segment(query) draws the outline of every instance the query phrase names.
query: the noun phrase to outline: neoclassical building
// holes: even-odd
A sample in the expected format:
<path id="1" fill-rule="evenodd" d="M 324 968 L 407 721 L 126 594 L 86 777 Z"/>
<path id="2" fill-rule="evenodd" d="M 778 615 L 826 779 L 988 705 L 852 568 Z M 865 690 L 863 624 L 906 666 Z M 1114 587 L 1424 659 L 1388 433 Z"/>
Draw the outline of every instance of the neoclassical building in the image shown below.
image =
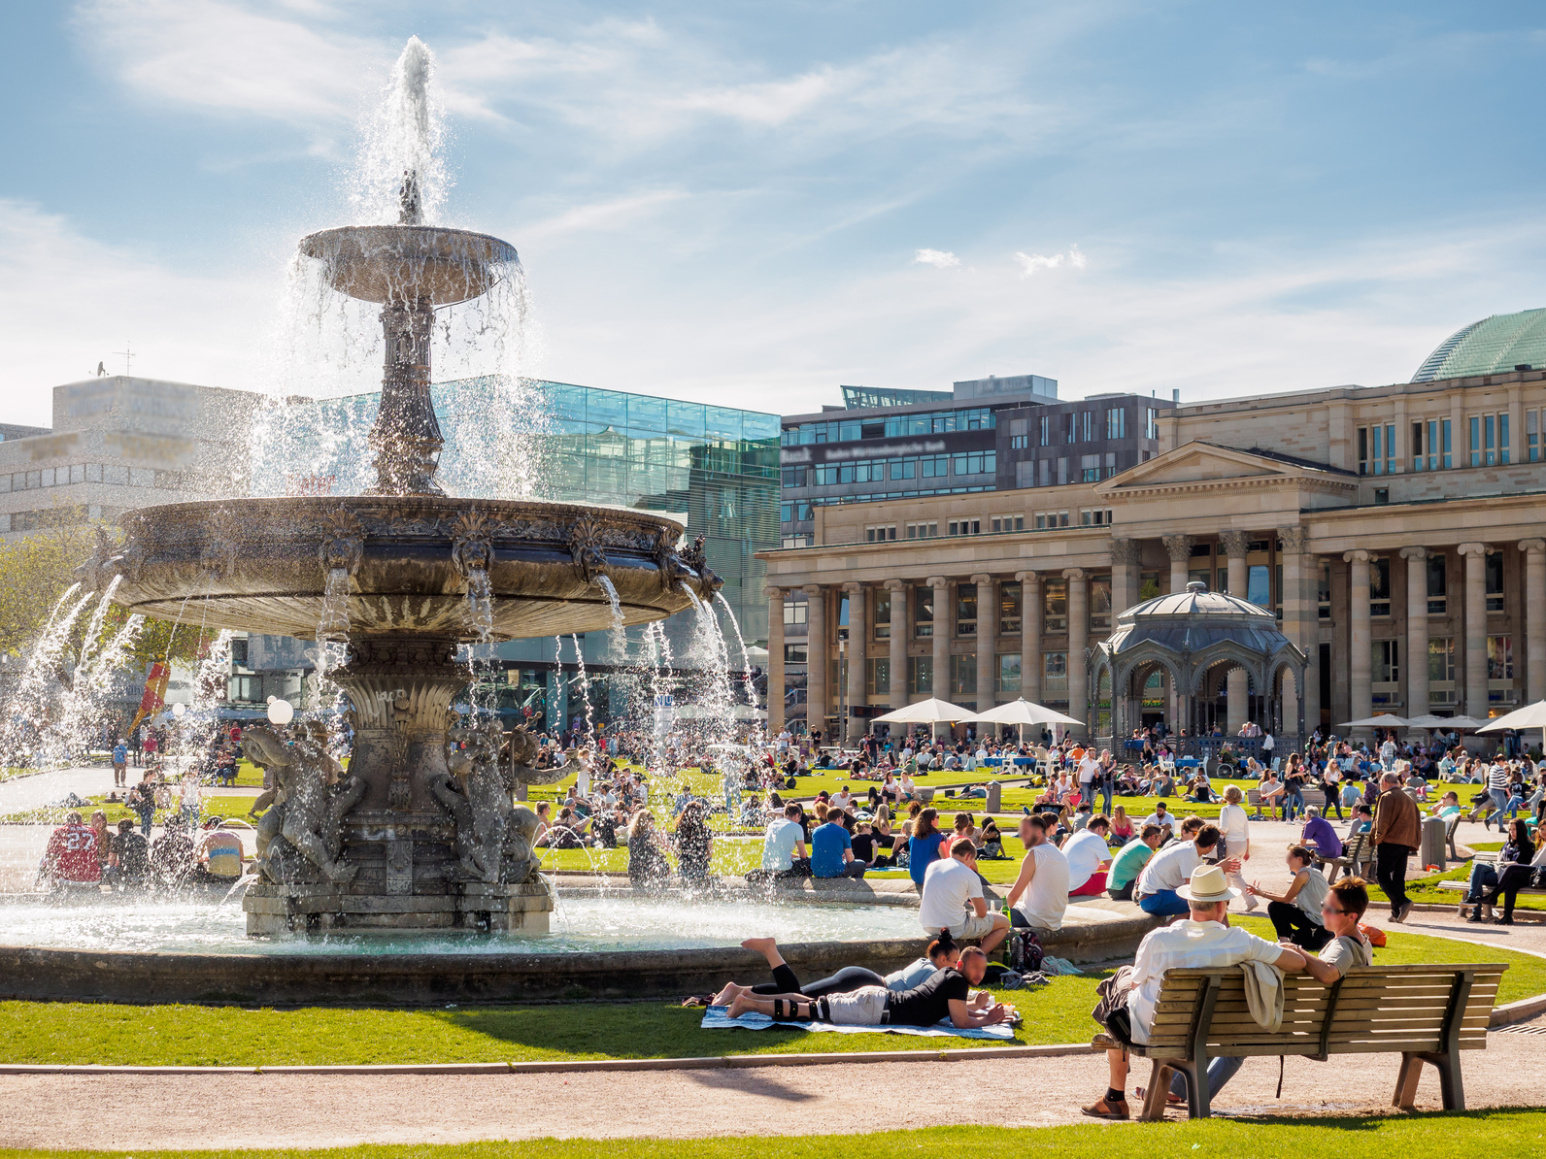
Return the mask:
<path id="1" fill-rule="evenodd" d="M 1110 734 L 1112 690 L 1097 647 L 1115 628 L 1115 615 L 1149 597 L 1183 592 L 1193 580 L 1271 611 L 1283 635 L 1304 657 L 1302 688 L 1289 664 L 1275 669 L 1272 688 L 1256 687 L 1245 666 L 1224 658 L 1197 671 L 1187 689 L 1161 664 L 1128 675 L 1139 684 L 1124 690 L 1147 718 L 1176 715 L 1183 698 L 1194 720 L 1235 729 L 1248 717 L 1292 735 L 1302 710 L 1308 728 L 1378 713 L 1494 716 L 1546 693 L 1546 372 L 1510 360 L 1521 349 L 1488 320 L 1460 332 L 1426 361 L 1417 381 L 1373 388 L 1347 387 L 1173 407 L 1157 415 L 1159 448 L 1150 458 L 1095 482 L 816 506 L 812 544 L 768 552 L 770 726 L 801 722 L 860 735 L 872 716 L 930 696 L 984 708 L 1022 695 L 1085 719 L 1094 735 Z M 1466 350 L 1484 373 L 1464 374 Z"/>

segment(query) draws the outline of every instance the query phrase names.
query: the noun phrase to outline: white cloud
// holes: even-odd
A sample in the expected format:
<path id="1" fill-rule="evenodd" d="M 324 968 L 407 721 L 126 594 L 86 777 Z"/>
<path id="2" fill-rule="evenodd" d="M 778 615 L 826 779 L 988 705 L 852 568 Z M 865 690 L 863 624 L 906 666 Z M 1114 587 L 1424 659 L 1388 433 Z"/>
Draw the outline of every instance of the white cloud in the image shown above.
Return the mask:
<path id="1" fill-rule="evenodd" d="M 1040 270 L 1056 269 L 1066 264 L 1071 268 L 1082 269 L 1087 266 L 1087 258 L 1075 245 L 1071 245 L 1067 253 L 1056 253 L 1051 255 L 1029 254 L 1017 251 L 1013 256 L 1015 261 L 1021 266 L 1021 278 L 1031 277 Z"/>
<path id="2" fill-rule="evenodd" d="M 960 266 L 960 260 L 957 255 L 951 252 L 927 248 L 917 249 L 913 260 L 915 264 L 924 264 L 933 266 L 941 269 Z"/>

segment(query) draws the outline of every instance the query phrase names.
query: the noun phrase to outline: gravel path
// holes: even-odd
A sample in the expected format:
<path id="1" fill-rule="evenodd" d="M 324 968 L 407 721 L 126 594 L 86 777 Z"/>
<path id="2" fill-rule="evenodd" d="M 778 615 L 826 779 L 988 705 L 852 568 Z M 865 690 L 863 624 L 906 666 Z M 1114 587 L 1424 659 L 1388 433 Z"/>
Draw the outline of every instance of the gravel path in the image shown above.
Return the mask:
<path id="1" fill-rule="evenodd" d="M 644 1072 L 474 1076 L 251 1075 L 81 1076 L 9 1075 L 0 1078 L 0 1148 L 57 1147 L 64 1122 L 71 1147 L 85 1149 L 241 1149 L 567 1137 L 794 1135 L 977 1123 L 1014 1127 L 1084 1122 L 1078 1108 L 1104 1091 L 1105 1058 L 1092 1055 L 1072 1058 Z M 1323 1064 L 1288 1059 L 1282 1100 L 1274 1099 L 1279 1070 L 1274 1059 L 1251 1059 L 1215 1105 L 1222 1114 L 1388 1113 L 1399 1057 L 1377 1054 Z M 1470 1108 L 1539 1104 L 1538 1075 L 1546 1061 L 1546 1035 L 1493 1033 L 1485 1051 L 1466 1053 L 1465 1078 Z M 1439 1109 L 1438 1083 L 1430 1068 L 1419 1089 L 1419 1108 Z M 1146 1063 L 1129 1081 L 1129 1089 L 1147 1079 Z M 906 1091 L 927 1092 L 926 1100 L 900 1097 Z M 866 1092 L 890 1092 L 899 1097 L 870 1099 Z M 856 1095 L 871 1112 L 854 1114 Z"/>

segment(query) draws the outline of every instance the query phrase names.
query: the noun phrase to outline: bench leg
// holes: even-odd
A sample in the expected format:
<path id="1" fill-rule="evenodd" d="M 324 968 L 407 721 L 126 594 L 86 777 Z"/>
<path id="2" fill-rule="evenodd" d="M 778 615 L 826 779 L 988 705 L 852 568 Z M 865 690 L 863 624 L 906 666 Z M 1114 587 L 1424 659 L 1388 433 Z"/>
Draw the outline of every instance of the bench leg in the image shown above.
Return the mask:
<path id="1" fill-rule="evenodd" d="M 1142 1110 L 1139 1117 L 1139 1121 L 1150 1122 L 1164 1120 L 1168 1090 L 1173 1070 L 1159 1060 L 1154 1060 Z"/>
<path id="2" fill-rule="evenodd" d="M 1392 1105 L 1400 1109 L 1409 1110 L 1414 1108 L 1417 1088 L 1421 1073 L 1422 1059 L 1419 1054 L 1412 1052 L 1403 1052 Z"/>
<path id="3" fill-rule="evenodd" d="M 1459 1050 L 1444 1054 L 1437 1054 L 1425 1056 L 1424 1060 L 1433 1064 L 1439 1072 L 1442 1103 L 1445 1111 L 1464 1111 L 1465 1102 Z"/>

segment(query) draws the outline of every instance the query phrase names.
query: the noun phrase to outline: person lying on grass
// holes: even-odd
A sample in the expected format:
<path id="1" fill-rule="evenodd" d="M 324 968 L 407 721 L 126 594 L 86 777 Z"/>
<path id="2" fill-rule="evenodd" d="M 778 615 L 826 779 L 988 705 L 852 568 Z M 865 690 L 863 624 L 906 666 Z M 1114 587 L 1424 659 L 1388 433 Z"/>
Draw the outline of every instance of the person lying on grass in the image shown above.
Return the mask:
<path id="1" fill-rule="evenodd" d="M 742 993 L 771 996 L 797 993 L 809 998 L 821 998 L 836 993 L 850 992 L 866 985 L 880 985 L 897 992 L 909 990 L 925 981 L 936 972 L 957 965 L 960 950 L 946 931 L 942 936 L 930 942 L 925 956 L 904 968 L 884 976 L 866 968 L 857 966 L 844 967 L 828 977 L 803 985 L 793 969 L 784 961 L 774 938 L 748 938 L 741 943 L 743 948 L 763 954 L 772 972 L 773 982 L 750 986 L 728 983 L 710 1000 L 709 1005 L 728 1006 Z"/>
<path id="2" fill-rule="evenodd" d="M 980 947 L 967 947 L 956 967 L 940 969 L 914 989 L 896 993 L 881 985 L 867 985 L 856 990 L 813 999 L 797 992 L 768 996 L 740 993 L 731 1002 L 727 1012 L 731 1019 L 753 1012 L 788 1021 L 821 1021 L 839 1025 L 878 1026 L 886 1024 L 931 1027 L 947 1018 L 958 1029 L 976 1028 L 1008 1021 L 1015 1015 L 1012 1005 L 996 1003 L 988 992 L 973 994 L 970 988 L 983 982 L 988 960 Z"/>

